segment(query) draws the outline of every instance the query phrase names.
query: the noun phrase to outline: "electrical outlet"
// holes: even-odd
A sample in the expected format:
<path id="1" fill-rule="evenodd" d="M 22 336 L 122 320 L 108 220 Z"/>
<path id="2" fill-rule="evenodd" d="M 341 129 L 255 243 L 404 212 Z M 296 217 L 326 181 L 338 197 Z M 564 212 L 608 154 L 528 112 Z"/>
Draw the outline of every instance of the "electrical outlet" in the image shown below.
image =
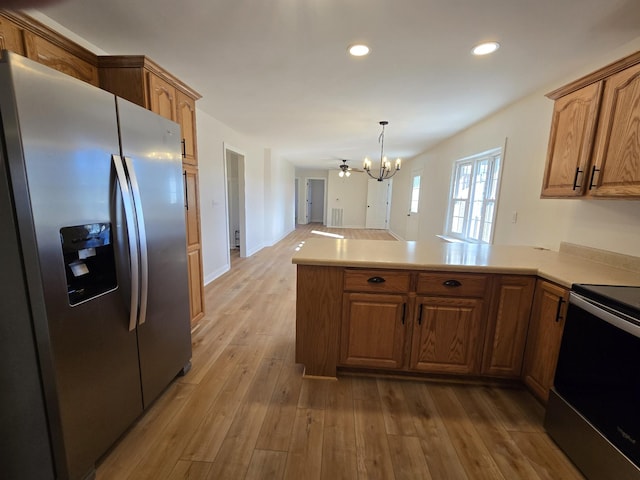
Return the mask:
<path id="1" fill-rule="evenodd" d="M 518 212 L 517 211 L 513 211 L 511 217 L 511 223 L 517 223 L 518 216 Z"/>

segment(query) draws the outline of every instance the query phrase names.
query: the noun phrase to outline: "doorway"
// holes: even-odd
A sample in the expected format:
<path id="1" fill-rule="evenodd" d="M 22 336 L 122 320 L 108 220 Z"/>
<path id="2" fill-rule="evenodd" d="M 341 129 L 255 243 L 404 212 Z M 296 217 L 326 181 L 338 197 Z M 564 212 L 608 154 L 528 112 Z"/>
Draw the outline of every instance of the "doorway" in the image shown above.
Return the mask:
<path id="1" fill-rule="evenodd" d="M 245 168 L 245 155 L 226 145 L 224 149 L 225 155 L 226 187 L 227 187 L 227 214 L 228 238 L 230 250 L 229 262 L 231 266 L 231 258 L 232 254 L 239 254 L 240 257 L 246 257 L 246 230 L 245 207 L 245 180 L 244 176 Z"/>
<path id="2" fill-rule="evenodd" d="M 306 217 L 307 223 L 320 223 L 324 224 L 325 198 L 325 179 L 307 179 L 307 196 L 306 198 L 307 202 L 306 209 L 307 207 Z"/>

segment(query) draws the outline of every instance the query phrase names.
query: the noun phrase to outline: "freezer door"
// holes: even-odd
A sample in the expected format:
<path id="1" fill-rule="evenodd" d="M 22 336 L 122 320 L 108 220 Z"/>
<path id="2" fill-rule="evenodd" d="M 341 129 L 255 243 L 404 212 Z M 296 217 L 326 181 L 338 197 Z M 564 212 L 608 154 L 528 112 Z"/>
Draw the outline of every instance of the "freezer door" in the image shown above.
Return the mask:
<path id="1" fill-rule="evenodd" d="M 140 248 L 140 315 L 138 327 L 138 342 L 144 405 L 148 406 L 189 362 L 191 357 L 191 342 L 184 206 L 179 125 L 123 99 L 117 98 L 119 121 L 123 156 L 128 172 L 136 210 Z"/>
<path id="2" fill-rule="evenodd" d="M 0 470 L 4 480 L 14 480 L 34 478 L 45 480 L 55 478 L 43 395 L 39 372 L 37 350 L 33 340 L 34 334 L 22 261 L 6 167 L 2 137 L 0 134 L 0 310 L 0 350 L 3 360 L 0 370 L 0 383 L 2 390 L 0 394 Z"/>
<path id="3" fill-rule="evenodd" d="M 142 412 L 136 332 L 128 329 L 130 295 L 128 291 L 129 265 L 120 196 L 111 157 L 119 152 L 115 96 L 19 56 L 8 54 L 8 64 L 2 70 L 0 102 L 10 179 L 21 245 L 49 419 L 52 429 L 57 478 L 80 478 L 93 469 L 94 463 Z M 116 260 L 115 284 L 110 278 L 98 294 L 80 300 L 72 306 L 68 275 L 70 270 L 80 279 L 103 267 L 96 257 L 102 250 Z M 91 237 L 97 225 L 110 225 L 110 241 Z M 62 237 L 69 232 L 67 245 L 84 245 L 75 255 L 66 248 Z M 64 228 L 88 226 L 86 236 Z M 10 318 L 16 322 L 27 322 L 27 318 Z M 4 360 L 4 368 L 11 368 L 11 362 Z"/>

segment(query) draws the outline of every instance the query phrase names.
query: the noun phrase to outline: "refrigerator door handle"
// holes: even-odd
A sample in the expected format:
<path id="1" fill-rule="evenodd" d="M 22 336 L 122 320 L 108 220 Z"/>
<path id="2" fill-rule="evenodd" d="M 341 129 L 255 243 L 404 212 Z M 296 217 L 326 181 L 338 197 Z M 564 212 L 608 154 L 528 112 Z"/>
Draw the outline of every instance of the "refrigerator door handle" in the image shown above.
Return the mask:
<path id="1" fill-rule="evenodd" d="M 139 325 L 145 324 L 146 319 L 148 288 L 148 253 L 147 246 L 145 225 L 139 187 L 132 159 L 124 156 L 132 192 L 136 217 L 140 255 L 140 302 L 138 320 Z"/>
<path id="2" fill-rule="evenodd" d="M 139 273 L 139 266 L 137 233 L 136 229 L 133 205 L 129 186 L 121 157 L 114 154 L 112 158 L 116 173 L 117 180 L 120 187 L 125 215 L 125 220 L 129 247 L 131 278 L 131 297 L 129 327 L 129 331 L 133 331 L 136 326 L 139 303 L 139 290 L 140 286 Z"/>

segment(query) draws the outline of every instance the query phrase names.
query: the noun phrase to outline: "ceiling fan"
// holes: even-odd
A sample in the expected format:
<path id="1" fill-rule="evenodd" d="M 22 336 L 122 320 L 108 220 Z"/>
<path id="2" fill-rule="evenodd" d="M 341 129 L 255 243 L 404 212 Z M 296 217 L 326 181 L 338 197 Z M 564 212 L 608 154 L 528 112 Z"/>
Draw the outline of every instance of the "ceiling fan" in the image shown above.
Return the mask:
<path id="1" fill-rule="evenodd" d="M 352 171 L 353 172 L 363 172 L 363 170 L 359 169 L 355 169 L 348 166 L 347 161 L 349 160 L 344 159 L 340 159 L 342 162 L 342 164 L 339 164 L 340 171 L 339 174 L 340 177 L 349 177 Z"/>

